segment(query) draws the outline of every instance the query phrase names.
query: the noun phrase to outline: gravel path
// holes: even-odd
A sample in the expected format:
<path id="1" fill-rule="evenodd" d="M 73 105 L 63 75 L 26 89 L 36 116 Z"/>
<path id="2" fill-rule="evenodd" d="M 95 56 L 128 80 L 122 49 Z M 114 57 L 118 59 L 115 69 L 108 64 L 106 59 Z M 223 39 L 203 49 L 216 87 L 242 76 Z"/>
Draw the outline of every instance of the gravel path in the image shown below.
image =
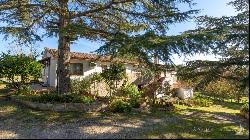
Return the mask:
<path id="1" fill-rule="evenodd" d="M 147 121 L 137 120 L 136 122 L 132 121 L 117 121 L 107 118 L 99 118 L 103 120 L 102 121 L 90 119 L 86 120 L 81 120 L 76 122 L 70 123 L 54 123 L 45 125 L 37 122 L 33 122 L 33 124 L 28 124 L 24 122 L 15 122 L 17 121 L 12 119 L 4 120 L 0 125 L 0 138 L 18 138 L 49 139 L 86 139 L 84 138 L 91 139 L 98 139 L 102 138 L 107 139 L 114 139 L 133 138 L 142 135 L 142 132 L 145 131 L 154 130 L 155 124 L 163 123 L 168 120 L 161 119 L 159 120 L 151 119 L 147 119 Z"/>
<path id="2" fill-rule="evenodd" d="M 40 117 L 37 115 L 28 114 L 33 117 L 28 117 L 27 113 L 31 113 L 33 111 L 20 106 L 0 99 L 1 104 L 0 109 L 0 139 L 19 139 L 23 138 L 32 139 L 89 139 L 101 138 L 106 139 L 117 139 L 134 138 L 140 136 L 145 131 L 154 130 L 155 127 L 161 123 L 173 122 L 175 118 L 156 118 L 152 117 L 130 118 L 122 118 L 111 116 L 106 116 L 94 115 L 88 118 L 83 117 L 79 118 L 73 118 L 72 120 L 64 121 L 42 121 L 38 119 Z M 34 112 L 39 112 L 38 110 Z"/>

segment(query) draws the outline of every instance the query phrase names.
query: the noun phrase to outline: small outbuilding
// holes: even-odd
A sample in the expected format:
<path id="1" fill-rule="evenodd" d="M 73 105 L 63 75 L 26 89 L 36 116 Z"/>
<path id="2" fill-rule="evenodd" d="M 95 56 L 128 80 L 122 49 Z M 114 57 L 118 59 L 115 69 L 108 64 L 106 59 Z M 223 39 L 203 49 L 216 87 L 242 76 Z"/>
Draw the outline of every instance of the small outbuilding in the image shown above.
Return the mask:
<path id="1" fill-rule="evenodd" d="M 182 100 L 189 99 L 193 98 L 193 88 L 179 88 L 177 89 L 176 90 L 176 96 Z"/>

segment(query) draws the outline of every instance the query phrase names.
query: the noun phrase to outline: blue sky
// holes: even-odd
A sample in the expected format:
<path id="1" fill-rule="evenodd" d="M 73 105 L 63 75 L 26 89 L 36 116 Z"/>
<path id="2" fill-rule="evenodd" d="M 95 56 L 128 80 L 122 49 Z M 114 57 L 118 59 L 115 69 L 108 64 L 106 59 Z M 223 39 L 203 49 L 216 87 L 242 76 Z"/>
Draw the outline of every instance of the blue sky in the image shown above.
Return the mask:
<path id="1" fill-rule="evenodd" d="M 201 9 L 201 12 L 196 16 L 201 15 L 206 15 L 218 17 L 236 15 L 235 8 L 234 10 L 232 6 L 230 6 L 226 4 L 232 0 L 194 0 L 195 3 L 198 3 L 192 8 L 195 9 Z M 85 39 L 81 39 L 77 41 L 71 46 L 71 51 L 86 52 L 90 52 L 95 50 L 99 48 L 102 44 L 101 42 L 97 42 L 89 41 Z M 196 25 L 193 21 L 187 21 L 189 22 L 175 24 L 170 26 L 170 30 L 168 31 L 168 35 L 175 35 L 187 30 L 192 29 L 194 29 Z M 206 56 L 202 55 L 197 55 L 189 57 L 190 56 L 182 56 L 180 57 L 176 55 L 174 55 L 174 61 L 176 64 L 180 64 L 184 62 L 185 61 L 198 59 L 203 60 L 217 60 L 216 56 L 210 55 Z M 57 42 L 57 38 L 44 38 L 42 42 L 38 42 L 36 46 L 37 46 L 37 50 L 40 52 L 42 51 L 44 47 L 55 48 L 57 48 L 58 43 Z M 8 41 L 3 40 L 3 36 L 1 34 L 0 36 L 0 52 L 6 52 L 8 49 L 10 45 L 9 45 Z"/>

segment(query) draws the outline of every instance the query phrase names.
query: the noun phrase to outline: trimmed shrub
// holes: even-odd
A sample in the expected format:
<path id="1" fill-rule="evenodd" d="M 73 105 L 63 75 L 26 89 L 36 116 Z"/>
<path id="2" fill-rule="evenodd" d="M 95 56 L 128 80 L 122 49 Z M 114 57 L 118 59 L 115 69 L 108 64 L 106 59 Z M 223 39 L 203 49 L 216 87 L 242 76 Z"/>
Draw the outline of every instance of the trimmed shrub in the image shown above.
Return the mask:
<path id="1" fill-rule="evenodd" d="M 92 98 L 85 96 L 81 96 L 73 94 L 67 95 L 61 95 L 54 93 L 47 93 L 43 94 L 40 94 L 42 95 L 35 97 L 37 98 L 32 98 L 32 102 L 33 101 L 44 103 L 86 103 L 88 104 L 92 102 L 93 100 Z"/>
<path id="2" fill-rule="evenodd" d="M 125 113 L 129 112 L 133 109 L 132 108 L 129 103 L 125 102 L 120 99 L 116 99 L 114 100 L 110 103 L 109 108 L 112 112 Z"/>
<path id="3" fill-rule="evenodd" d="M 76 94 L 85 94 L 90 92 L 90 89 L 91 83 L 89 79 L 85 79 L 81 80 L 72 80 L 71 83 L 71 93 Z"/>
<path id="4" fill-rule="evenodd" d="M 121 91 L 123 94 L 124 95 L 130 98 L 129 102 L 131 106 L 136 108 L 140 107 L 140 103 L 139 100 L 141 96 L 141 92 L 138 90 L 137 86 L 136 86 L 132 84 L 128 84 L 130 85 L 126 85 L 125 87 L 122 87 Z"/>
<path id="5" fill-rule="evenodd" d="M 34 101 L 32 102 L 49 103 L 86 103 L 88 104 L 92 102 L 93 100 L 91 97 L 83 96 L 75 94 L 63 95 L 58 94 L 56 91 L 51 91 L 44 93 L 37 94 L 36 92 L 31 90 L 32 89 L 26 86 L 22 86 L 24 87 L 18 89 L 15 93 L 14 95 L 18 98 L 23 100 Z"/>
<path id="6" fill-rule="evenodd" d="M 32 90 L 31 86 L 25 85 L 23 85 L 19 87 L 14 94 L 17 95 L 34 95 L 35 93 L 36 92 Z"/>

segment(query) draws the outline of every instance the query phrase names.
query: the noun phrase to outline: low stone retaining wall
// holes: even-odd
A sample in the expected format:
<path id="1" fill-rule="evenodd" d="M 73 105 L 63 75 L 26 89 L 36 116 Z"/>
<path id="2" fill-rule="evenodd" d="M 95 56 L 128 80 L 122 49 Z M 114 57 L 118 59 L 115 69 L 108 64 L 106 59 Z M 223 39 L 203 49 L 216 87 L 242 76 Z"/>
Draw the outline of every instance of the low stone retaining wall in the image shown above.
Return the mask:
<path id="1" fill-rule="evenodd" d="M 107 104 L 100 101 L 95 101 L 90 104 L 76 103 L 57 103 L 53 104 L 49 103 L 43 103 L 27 101 L 18 99 L 14 97 L 10 97 L 11 101 L 13 101 L 24 105 L 33 109 L 47 111 L 65 112 L 68 111 L 76 111 L 93 112 L 100 111 L 108 106 Z"/>

